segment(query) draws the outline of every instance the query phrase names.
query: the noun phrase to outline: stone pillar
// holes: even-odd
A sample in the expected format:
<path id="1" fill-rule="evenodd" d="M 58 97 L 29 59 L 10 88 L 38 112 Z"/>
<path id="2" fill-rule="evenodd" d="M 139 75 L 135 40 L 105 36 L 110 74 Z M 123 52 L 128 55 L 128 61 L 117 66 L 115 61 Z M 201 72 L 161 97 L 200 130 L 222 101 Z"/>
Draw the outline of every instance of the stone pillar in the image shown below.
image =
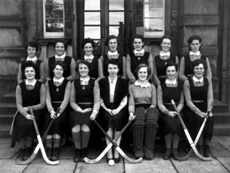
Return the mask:
<path id="1" fill-rule="evenodd" d="M 219 0 L 180 0 L 180 20 L 179 24 L 180 28 L 180 35 L 179 52 L 180 56 L 186 55 L 188 53 L 188 49 L 187 40 L 190 36 L 194 34 L 199 35 L 203 39 L 202 44 L 201 53 L 209 58 L 211 68 L 213 77 L 213 82 L 214 98 L 218 99 L 219 91 L 219 82 L 220 78 L 219 77 L 217 65 L 219 61 L 220 55 L 219 57 L 218 39 L 219 35 L 218 31 L 219 23 Z"/>

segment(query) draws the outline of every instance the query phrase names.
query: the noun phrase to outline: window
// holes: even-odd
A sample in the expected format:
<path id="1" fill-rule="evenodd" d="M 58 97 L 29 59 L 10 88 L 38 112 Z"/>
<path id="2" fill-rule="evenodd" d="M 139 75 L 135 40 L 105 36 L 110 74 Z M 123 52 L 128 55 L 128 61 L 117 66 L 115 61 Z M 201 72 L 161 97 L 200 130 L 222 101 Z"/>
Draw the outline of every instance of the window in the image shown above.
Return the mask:
<path id="1" fill-rule="evenodd" d="M 144 0 L 144 37 L 147 38 L 157 38 L 162 37 L 165 33 L 165 0 Z"/>
<path id="2" fill-rule="evenodd" d="M 64 36 L 64 27 L 65 29 L 64 22 L 64 0 L 43 0 L 43 17 L 44 25 L 43 23 L 44 33 L 44 37 L 47 38 L 63 38 Z"/>

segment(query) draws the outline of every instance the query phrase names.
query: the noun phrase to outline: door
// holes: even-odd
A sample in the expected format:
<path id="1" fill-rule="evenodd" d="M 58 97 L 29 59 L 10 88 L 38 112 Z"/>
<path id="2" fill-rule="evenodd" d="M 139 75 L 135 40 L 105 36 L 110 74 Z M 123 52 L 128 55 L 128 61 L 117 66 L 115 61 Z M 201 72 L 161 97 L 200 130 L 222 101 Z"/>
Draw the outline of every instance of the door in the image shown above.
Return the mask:
<path id="1" fill-rule="evenodd" d="M 119 50 L 121 54 L 126 54 L 126 42 L 128 34 L 126 20 L 127 22 L 127 11 L 126 9 L 129 5 L 129 0 L 78 0 L 76 6 L 77 4 L 77 19 L 76 26 L 78 31 L 76 41 L 80 48 L 82 40 L 89 37 L 95 40 L 96 46 L 94 53 L 97 54 L 103 54 L 108 50 L 104 45 L 104 41 L 108 35 L 114 35 L 118 36 L 119 42 Z M 81 57 L 83 54 L 83 50 L 77 50 L 78 57 Z"/>

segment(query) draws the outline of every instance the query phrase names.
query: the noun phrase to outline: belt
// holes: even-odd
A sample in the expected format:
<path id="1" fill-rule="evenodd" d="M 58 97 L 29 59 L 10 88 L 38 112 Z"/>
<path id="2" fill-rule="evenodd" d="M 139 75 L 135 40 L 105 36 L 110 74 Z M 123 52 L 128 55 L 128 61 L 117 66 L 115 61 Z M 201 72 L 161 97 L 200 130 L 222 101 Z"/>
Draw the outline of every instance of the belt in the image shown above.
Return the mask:
<path id="1" fill-rule="evenodd" d="M 203 100 L 192 100 L 193 103 L 203 103 L 205 101 Z"/>

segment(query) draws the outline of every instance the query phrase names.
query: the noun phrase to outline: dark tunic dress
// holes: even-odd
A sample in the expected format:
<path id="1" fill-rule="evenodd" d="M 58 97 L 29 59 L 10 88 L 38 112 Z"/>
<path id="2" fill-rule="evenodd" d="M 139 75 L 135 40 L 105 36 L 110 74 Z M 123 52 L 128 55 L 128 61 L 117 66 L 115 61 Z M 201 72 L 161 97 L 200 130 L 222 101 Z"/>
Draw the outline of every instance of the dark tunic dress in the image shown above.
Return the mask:
<path id="1" fill-rule="evenodd" d="M 70 70 L 71 65 L 72 57 L 68 56 L 65 56 L 64 61 L 66 68 L 66 69 L 63 74 L 63 77 L 66 78 L 70 76 L 71 74 L 71 68 Z M 53 79 L 54 75 L 52 71 L 52 66 L 54 65 L 55 61 L 55 56 L 52 56 L 54 57 L 50 57 L 48 60 L 48 63 L 50 71 L 49 74 L 50 74 L 50 78 Z"/>
<path id="2" fill-rule="evenodd" d="M 90 79 L 87 85 L 81 85 L 80 80 L 81 79 L 76 79 L 74 82 L 75 92 L 76 102 L 81 109 L 91 108 L 93 109 L 94 99 L 94 90 L 95 80 L 91 78 Z M 72 127 L 76 125 L 80 125 L 85 124 L 90 125 L 90 115 L 91 115 L 93 110 L 91 111 L 84 113 L 79 112 L 75 111 L 72 110 L 70 113 L 70 119 Z M 91 103 L 89 104 L 84 104 L 84 102 L 87 103 Z"/>
<path id="3" fill-rule="evenodd" d="M 184 74 L 186 77 L 190 77 L 194 75 L 194 73 L 193 69 L 194 65 L 193 66 L 194 61 L 191 61 L 189 55 L 186 55 L 184 58 L 185 67 L 184 68 Z M 200 59 L 202 60 L 205 65 L 206 66 L 207 66 L 206 59 L 206 57 L 202 55 Z M 206 74 L 203 75 L 206 76 Z"/>
<path id="4" fill-rule="evenodd" d="M 112 110 L 118 108 L 122 100 L 125 96 L 127 96 L 128 91 L 127 84 L 126 80 L 125 80 L 120 77 L 117 78 L 117 81 L 115 89 L 114 98 L 114 103 L 110 103 L 110 86 L 108 77 L 107 77 L 100 80 L 99 83 L 101 97 L 103 100 L 106 107 L 112 109 Z M 107 131 L 109 127 L 115 128 L 118 131 L 120 131 L 125 125 L 128 119 L 128 117 L 127 110 L 124 108 L 128 108 L 125 106 L 117 115 L 113 116 L 111 116 L 108 112 L 103 109 L 100 110 L 99 119 L 104 129 Z"/>
<path id="5" fill-rule="evenodd" d="M 103 72 L 105 76 L 105 77 L 109 75 L 108 72 L 108 63 L 110 59 L 109 58 L 107 54 L 104 54 L 103 57 Z M 114 60 L 118 61 L 117 62 L 119 70 L 118 75 L 118 76 L 122 76 L 123 74 L 123 55 L 119 54 L 118 58 Z"/>
<path id="6" fill-rule="evenodd" d="M 98 59 L 101 57 L 97 56 L 94 56 L 93 60 L 90 64 L 90 67 L 89 76 L 95 79 L 99 78 L 98 77 Z M 80 59 L 83 60 L 84 60 L 84 56 L 83 58 Z"/>
<path id="7" fill-rule="evenodd" d="M 162 90 L 163 96 L 163 103 L 166 108 L 170 111 L 175 111 L 171 103 L 172 98 L 175 102 L 177 106 L 178 105 L 181 97 L 181 93 L 183 90 L 183 82 L 179 80 L 178 81 L 178 85 L 175 87 L 169 87 L 164 83 L 166 82 L 161 83 Z M 164 122 L 164 136 L 165 136 L 170 133 L 176 133 L 179 137 L 181 133 L 181 124 L 179 120 L 178 116 L 176 116 L 173 118 L 161 112 L 161 114 L 160 114 Z"/>
<path id="8" fill-rule="evenodd" d="M 157 76 L 161 83 L 165 83 L 163 82 L 165 81 L 167 76 L 166 75 L 166 71 L 165 66 L 166 68 L 167 63 L 172 62 L 175 64 L 176 64 L 176 56 L 171 54 L 170 53 L 170 57 L 169 58 L 165 60 L 161 59 L 159 55 L 158 55 L 154 58 L 155 60 L 156 66 Z"/>
<path id="9" fill-rule="evenodd" d="M 52 106 L 56 112 L 59 106 L 60 107 L 61 104 L 64 99 L 65 91 L 68 80 L 66 79 L 65 78 L 61 85 L 57 87 L 54 83 L 53 80 L 49 80 L 48 82 L 50 95 Z M 54 121 L 48 133 L 48 135 L 58 134 L 62 136 L 66 132 L 66 128 L 68 117 L 69 110 L 68 106 L 67 106 L 60 116 L 56 119 Z M 49 124 L 52 119 L 50 117 L 50 113 L 47 111 L 44 116 L 44 126 L 42 127 L 46 128 L 43 130 L 45 131 Z"/>
<path id="10" fill-rule="evenodd" d="M 35 70 L 36 74 L 35 75 L 35 79 L 38 79 L 39 81 L 40 77 L 40 66 L 42 62 L 41 60 L 37 60 L 35 63 Z M 25 63 L 28 61 L 25 60 L 21 62 L 21 70 L 23 73 L 22 78 L 25 79 L 26 79 L 24 72 L 23 72 L 25 68 Z"/>
<path id="11" fill-rule="evenodd" d="M 11 146 L 14 146 L 17 141 L 24 138 L 24 139 L 29 137 L 33 139 L 36 138 L 36 135 L 34 127 L 33 122 L 32 120 L 27 120 L 18 110 L 18 112 L 16 115 L 13 128 L 13 133 Z M 40 103 L 40 90 L 42 83 L 38 81 L 37 81 L 33 89 L 32 90 L 28 90 L 26 87 L 26 86 L 25 82 L 22 82 L 19 84 L 21 89 L 22 99 L 23 107 L 26 107 L 36 105 Z M 34 111 L 34 116 L 39 128 L 41 126 L 41 122 L 40 122 L 43 111 L 44 110 L 37 110 L 39 111 Z"/>
<path id="12" fill-rule="evenodd" d="M 199 108 L 202 112 L 206 112 L 207 110 L 207 102 L 208 88 L 209 82 L 208 84 L 208 79 L 204 77 L 204 85 L 202 86 L 194 86 L 194 84 L 192 78 L 187 79 L 189 80 L 190 88 L 191 100 L 197 100 L 201 101 L 199 103 L 193 102 L 194 105 Z M 190 133 L 193 139 L 194 140 L 203 122 L 204 118 L 201 117 L 192 111 L 188 108 L 187 109 L 186 116 L 187 120 L 189 133 Z M 203 137 L 206 138 L 206 137 L 210 140 L 211 140 L 213 132 L 213 130 L 214 122 L 212 117 L 208 117 L 207 121 L 203 130 Z"/>

